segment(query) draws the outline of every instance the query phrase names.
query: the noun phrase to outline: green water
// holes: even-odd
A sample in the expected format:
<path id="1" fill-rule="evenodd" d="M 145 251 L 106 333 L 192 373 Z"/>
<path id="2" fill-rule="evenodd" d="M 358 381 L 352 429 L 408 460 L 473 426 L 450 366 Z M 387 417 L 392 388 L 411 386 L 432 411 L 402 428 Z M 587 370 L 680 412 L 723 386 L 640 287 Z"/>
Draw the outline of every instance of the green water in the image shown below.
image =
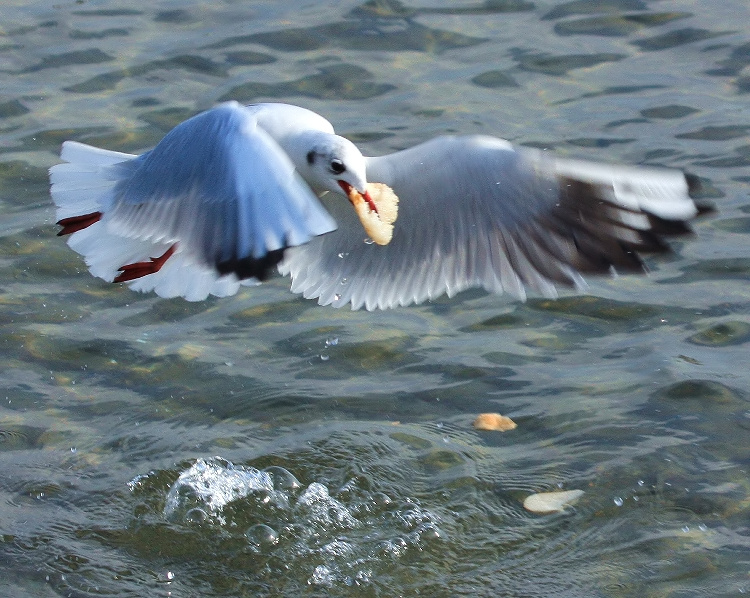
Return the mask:
<path id="1" fill-rule="evenodd" d="M 636 597 L 734 596 L 750 591 L 748 342 L 750 338 L 750 170 L 750 7 L 745 0 L 705 3 L 689 0 L 526 1 L 290 2 L 55 2 L 5 2 L 0 29 L 0 342 L 0 590 L 2 596 L 595 596 Z M 415 307 L 372 313 L 327 309 L 292 295 L 281 277 L 232 297 L 195 304 L 143 295 L 91 278 L 80 259 L 56 235 L 46 176 L 65 138 L 132 153 L 148 149 L 179 121 L 224 99 L 290 101 L 318 111 L 369 154 L 392 151 L 443 133 L 489 133 L 570 156 L 683 168 L 703 179 L 703 196 L 716 204 L 719 214 L 696 224 L 696 236 L 673 243 L 675 254 L 650 260 L 651 275 L 590 281 L 592 294 L 520 303 L 474 291 Z M 560 515 L 535 516 L 521 507 L 529 493 L 559 489 L 585 491 L 578 504 Z M 511 415 L 519 427 L 507 433 L 476 432 L 470 424 L 479 412 Z M 183 481 L 203 468 L 210 473 L 207 495 Z"/>

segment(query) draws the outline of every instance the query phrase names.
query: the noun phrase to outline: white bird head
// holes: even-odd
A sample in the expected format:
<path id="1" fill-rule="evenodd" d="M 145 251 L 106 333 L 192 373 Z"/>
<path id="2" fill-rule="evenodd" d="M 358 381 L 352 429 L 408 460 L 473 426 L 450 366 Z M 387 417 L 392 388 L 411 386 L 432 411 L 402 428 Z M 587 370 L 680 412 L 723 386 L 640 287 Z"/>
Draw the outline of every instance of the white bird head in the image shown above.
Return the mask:
<path id="1" fill-rule="evenodd" d="M 367 184 L 365 160 L 358 148 L 350 141 L 342 137 L 332 134 L 326 134 L 318 132 L 315 136 L 315 142 L 309 146 L 305 156 L 305 162 L 300 171 L 303 177 L 314 189 L 343 193 L 348 196 L 349 191 L 352 187 L 362 195 L 367 195 Z"/>

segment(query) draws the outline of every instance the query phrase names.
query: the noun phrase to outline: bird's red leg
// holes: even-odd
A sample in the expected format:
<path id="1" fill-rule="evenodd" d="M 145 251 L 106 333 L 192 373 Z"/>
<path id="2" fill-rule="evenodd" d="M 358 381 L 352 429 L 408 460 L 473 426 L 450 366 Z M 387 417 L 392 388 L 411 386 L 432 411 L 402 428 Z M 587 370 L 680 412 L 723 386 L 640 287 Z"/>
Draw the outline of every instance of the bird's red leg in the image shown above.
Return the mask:
<path id="1" fill-rule="evenodd" d="M 119 268 L 120 274 L 112 281 L 117 283 L 130 281 L 159 271 L 167 260 L 172 256 L 178 244 L 174 244 L 163 254 L 159 257 L 155 258 L 149 258 L 149 261 L 139 262 L 125 265 Z"/>
<path id="2" fill-rule="evenodd" d="M 86 228 L 99 221 L 102 217 L 102 213 L 97 211 L 89 214 L 61 219 L 56 224 L 60 225 L 64 228 L 57 233 L 57 236 L 62 236 L 74 233 Z"/>

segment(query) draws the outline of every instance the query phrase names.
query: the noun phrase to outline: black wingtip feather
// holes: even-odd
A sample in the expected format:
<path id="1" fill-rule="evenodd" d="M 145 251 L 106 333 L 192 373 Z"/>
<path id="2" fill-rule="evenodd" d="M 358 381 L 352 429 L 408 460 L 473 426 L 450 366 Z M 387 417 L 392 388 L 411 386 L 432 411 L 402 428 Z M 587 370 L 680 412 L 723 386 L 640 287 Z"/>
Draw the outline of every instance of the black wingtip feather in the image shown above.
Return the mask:
<path id="1" fill-rule="evenodd" d="M 697 194 L 702 190 L 703 186 L 700 177 L 691 173 L 686 172 L 682 174 L 684 174 L 688 187 L 688 191 L 690 195 Z"/>
<path id="2" fill-rule="evenodd" d="M 608 189 L 597 184 L 564 177 L 560 177 L 560 201 L 545 217 L 537 218 L 539 224 L 574 242 L 577 255 L 557 258 L 566 261 L 581 273 L 604 273 L 613 267 L 620 272 L 632 272 L 643 271 L 645 267 L 640 254 L 657 253 L 669 253 L 671 249 L 665 238 L 691 234 L 692 230 L 685 220 L 669 220 L 646 212 L 642 212 L 648 219 L 648 229 L 644 230 L 628 225 L 622 213 L 631 211 L 611 202 L 607 196 Z M 700 178 L 686 173 L 685 178 L 692 193 L 700 190 Z M 710 213 L 715 208 L 707 204 L 696 204 L 699 215 Z"/>
<path id="3" fill-rule="evenodd" d="M 684 172 L 684 174 L 688 187 L 688 192 L 694 201 L 698 211 L 697 216 L 707 216 L 715 213 L 718 211 L 714 203 L 700 200 L 700 198 L 696 199 L 696 196 L 700 195 L 704 190 L 704 186 L 700 177 L 691 173 Z"/>
<path id="4" fill-rule="evenodd" d="M 234 273 L 240 280 L 254 278 L 260 281 L 267 280 L 274 272 L 277 265 L 282 261 L 286 247 L 270 251 L 260 258 L 251 257 L 239 258 L 233 258 L 228 260 L 224 260 L 216 263 L 216 268 L 220 274 L 225 275 Z"/>

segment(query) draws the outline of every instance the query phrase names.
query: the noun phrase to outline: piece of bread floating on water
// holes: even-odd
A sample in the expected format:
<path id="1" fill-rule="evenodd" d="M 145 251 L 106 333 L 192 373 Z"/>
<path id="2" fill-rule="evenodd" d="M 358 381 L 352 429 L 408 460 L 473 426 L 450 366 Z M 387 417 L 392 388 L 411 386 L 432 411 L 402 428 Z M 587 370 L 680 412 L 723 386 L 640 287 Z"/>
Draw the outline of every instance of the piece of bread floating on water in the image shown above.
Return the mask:
<path id="1" fill-rule="evenodd" d="M 393 226 L 398 214 L 398 198 L 388 185 L 381 183 L 368 183 L 367 188 L 371 203 L 362 195 L 352 187 L 349 191 L 348 197 L 367 234 L 377 245 L 386 245 L 391 241 L 393 234 Z"/>
<path id="2" fill-rule="evenodd" d="M 528 511 L 540 514 L 547 514 L 561 512 L 579 500 L 584 494 L 583 490 L 574 490 L 546 492 L 534 494 L 527 497 L 524 501 L 523 506 Z"/>
<path id="3" fill-rule="evenodd" d="M 481 430 L 500 431 L 508 431 L 516 428 L 517 424 L 510 418 L 496 413 L 481 413 L 472 424 L 477 429 Z"/>

